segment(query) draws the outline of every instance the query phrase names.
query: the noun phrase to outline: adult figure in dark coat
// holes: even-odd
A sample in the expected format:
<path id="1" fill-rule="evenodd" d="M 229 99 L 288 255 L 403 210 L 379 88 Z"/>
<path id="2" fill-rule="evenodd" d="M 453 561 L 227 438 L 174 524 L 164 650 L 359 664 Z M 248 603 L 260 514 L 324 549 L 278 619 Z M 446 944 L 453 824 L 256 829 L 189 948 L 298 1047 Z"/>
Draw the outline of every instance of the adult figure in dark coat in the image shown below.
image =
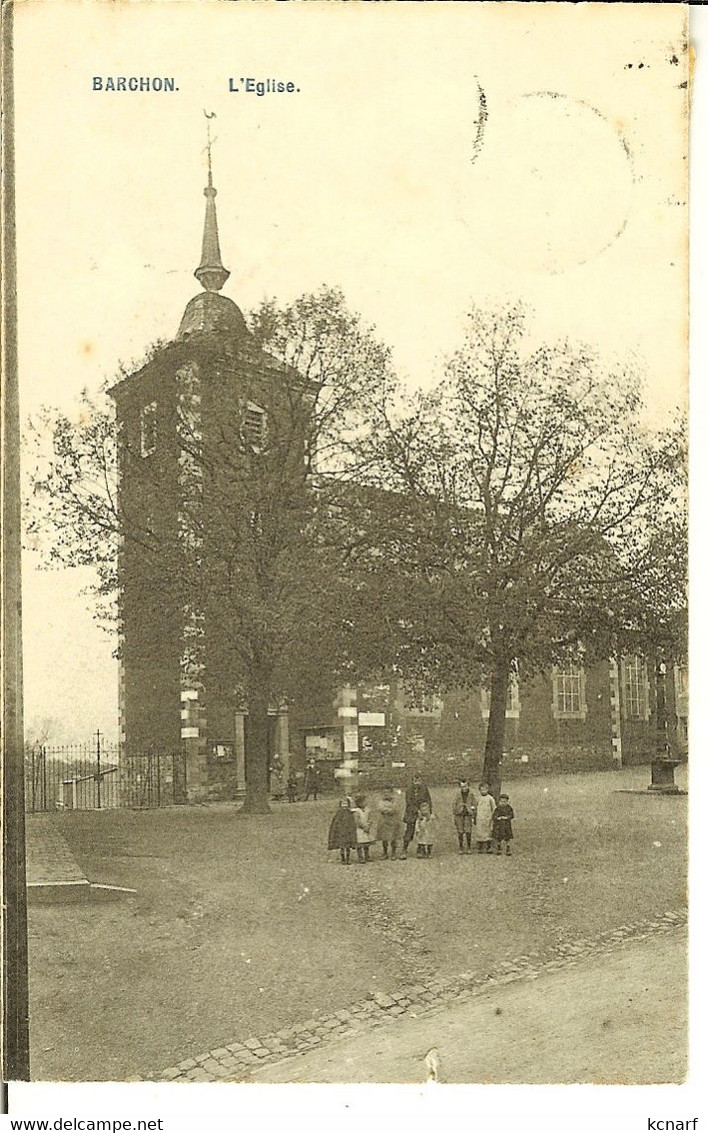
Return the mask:
<path id="1" fill-rule="evenodd" d="M 316 801 L 318 793 L 320 787 L 320 772 L 315 763 L 315 759 L 310 759 L 306 767 L 304 779 L 305 801 L 309 800 L 311 793 Z"/>
<path id="2" fill-rule="evenodd" d="M 428 788 L 424 783 L 421 775 L 416 773 L 406 792 L 406 803 L 404 815 L 405 829 L 403 843 L 403 855 L 406 856 L 408 846 L 413 839 L 420 806 L 424 803 L 428 805 L 432 815 L 432 801 Z"/>

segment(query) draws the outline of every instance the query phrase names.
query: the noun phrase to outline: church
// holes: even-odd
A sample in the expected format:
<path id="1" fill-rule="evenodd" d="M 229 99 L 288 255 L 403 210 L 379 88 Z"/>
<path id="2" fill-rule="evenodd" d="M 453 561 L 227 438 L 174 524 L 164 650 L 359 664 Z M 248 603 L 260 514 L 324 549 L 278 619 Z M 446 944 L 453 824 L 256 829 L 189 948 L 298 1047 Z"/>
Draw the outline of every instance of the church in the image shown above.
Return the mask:
<path id="1" fill-rule="evenodd" d="M 187 577 L 172 554 L 154 549 L 190 545 L 197 565 L 210 553 L 209 492 L 204 491 L 200 455 L 209 439 L 227 433 L 226 419 L 238 419 L 238 439 L 258 450 L 283 367 L 259 347 L 235 301 L 221 293 L 230 275 L 222 263 L 210 153 L 201 261 L 194 273 L 202 289 L 186 306 L 174 340 L 155 349 L 145 364 L 112 386 L 118 431 L 119 507 L 141 537 L 124 540 L 120 553 L 122 624 L 120 687 L 120 740 L 123 759 L 151 752 L 178 755 L 180 797 L 187 801 L 240 797 L 244 790 L 248 705 L 231 661 L 220 618 L 200 605 L 198 579 Z M 412 701 L 399 681 L 343 687 L 334 699 L 326 696 L 311 704 L 270 705 L 269 753 L 297 772 L 313 757 L 321 768 L 323 785 L 333 785 L 341 768 L 358 772 L 364 783 L 404 782 L 414 767 L 435 783 L 480 773 L 490 698 L 482 687 Z M 673 666 L 658 676 L 646 658 L 632 656 L 587 667 L 574 661 L 527 680 L 522 673 L 510 683 L 503 774 L 599 769 L 650 761 L 657 748 L 657 679 L 665 686 L 666 735 L 673 752 L 683 756 L 687 747 L 687 686 L 685 669 Z M 215 353 L 205 353 L 204 342 L 220 344 Z"/>

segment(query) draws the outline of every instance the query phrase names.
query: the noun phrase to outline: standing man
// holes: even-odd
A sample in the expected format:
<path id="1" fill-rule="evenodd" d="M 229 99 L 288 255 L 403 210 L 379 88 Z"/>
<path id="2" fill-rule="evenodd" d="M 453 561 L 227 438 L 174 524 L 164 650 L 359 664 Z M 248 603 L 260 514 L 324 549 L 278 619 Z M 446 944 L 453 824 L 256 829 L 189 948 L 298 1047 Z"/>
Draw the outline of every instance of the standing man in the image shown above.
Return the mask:
<path id="1" fill-rule="evenodd" d="M 309 800 L 311 793 L 316 802 L 319 789 L 320 781 L 320 772 L 316 765 L 314 758 L 310 758 L 306 767 L 304 781 L 305 797 L 305 801 Z"/>
<path id="2" fill-rule="evenodd" d="M 403 843 L 403 852 L 402 857 L 406 858 L 408 846 L 414 837 L 416 824 L 421 804 L 427 804 L 432 815 L 432 802 L 429 790 L 424 783 L 420 773 L 414 773 L 413 779 L 406 792 L 406 803 L 404 815 L 405 829 Z"/>

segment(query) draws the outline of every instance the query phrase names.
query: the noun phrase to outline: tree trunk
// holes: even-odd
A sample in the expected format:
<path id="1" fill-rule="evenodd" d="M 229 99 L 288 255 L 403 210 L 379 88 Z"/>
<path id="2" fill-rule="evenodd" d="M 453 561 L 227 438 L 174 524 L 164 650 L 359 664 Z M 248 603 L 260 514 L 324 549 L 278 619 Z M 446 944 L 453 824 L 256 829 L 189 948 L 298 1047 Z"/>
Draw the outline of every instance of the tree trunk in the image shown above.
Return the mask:
<path id="1" fill-rule="evenodd" d="M 254 679 L 248 701 L 248 714 L 245 720 L 245 762 L 246 792 L 242 812 L 249 814 L 270 814 L 269 797 L 269 717 L 268 712 L 269 702 L 267 693 L 268 683 L 267 679 L 260 682 Z"/>
<path id="2" fill-rule="evenodd" d="M 509 664 L 505 661 L 499 661 L 494 666 L 491 676 L 490 699 L 490 710 L 484 754 L 483 777 L 487 783 L 494 798 L 498 803 L 501 786 L 501 763 L 504 747 L 506 720 L 507 695 L 509 683 Z"/>

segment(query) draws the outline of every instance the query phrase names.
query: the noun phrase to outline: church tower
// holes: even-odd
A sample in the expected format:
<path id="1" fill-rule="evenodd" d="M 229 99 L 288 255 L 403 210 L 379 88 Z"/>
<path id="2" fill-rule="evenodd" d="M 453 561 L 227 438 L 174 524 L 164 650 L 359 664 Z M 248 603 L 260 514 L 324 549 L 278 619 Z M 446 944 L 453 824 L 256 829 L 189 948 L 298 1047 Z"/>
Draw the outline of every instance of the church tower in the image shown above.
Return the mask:
<path id="1" fill-rule="evenodd" d="M 233 651 L 214 612 L 207 610 L 201 593 L 203 566 L 216 552 L 213 489 L 204 477 L 205 455 L 216 435 L 223 439 L 226 421 L 238 421 L 239 438 L 256 447 L 267 420 L 256 391 L 277 379 L 278 365 L 258 347 L 236 302 L 220 293 L 231 273 L 222 264 L 209 143 L 205 211 L 201 260 L 194 273 L 202 289 L 187 305 L 174 340 L 156 349 L 145 364 L 112 387 L 118 430 L 119 503 L 125 533 L 119 558 L 119 585 L 122 626 L 120 694 L 121 748 L 125 759 L 151 752 L 177 756 L 175 778 L 183 780 L 175 795 L 186 800 L 239 796 L 245 787 L 244 718 L 247 714 Z M 288 750 L 287 713 L 273 711 L 271 749 L 284 756 Z"/>

